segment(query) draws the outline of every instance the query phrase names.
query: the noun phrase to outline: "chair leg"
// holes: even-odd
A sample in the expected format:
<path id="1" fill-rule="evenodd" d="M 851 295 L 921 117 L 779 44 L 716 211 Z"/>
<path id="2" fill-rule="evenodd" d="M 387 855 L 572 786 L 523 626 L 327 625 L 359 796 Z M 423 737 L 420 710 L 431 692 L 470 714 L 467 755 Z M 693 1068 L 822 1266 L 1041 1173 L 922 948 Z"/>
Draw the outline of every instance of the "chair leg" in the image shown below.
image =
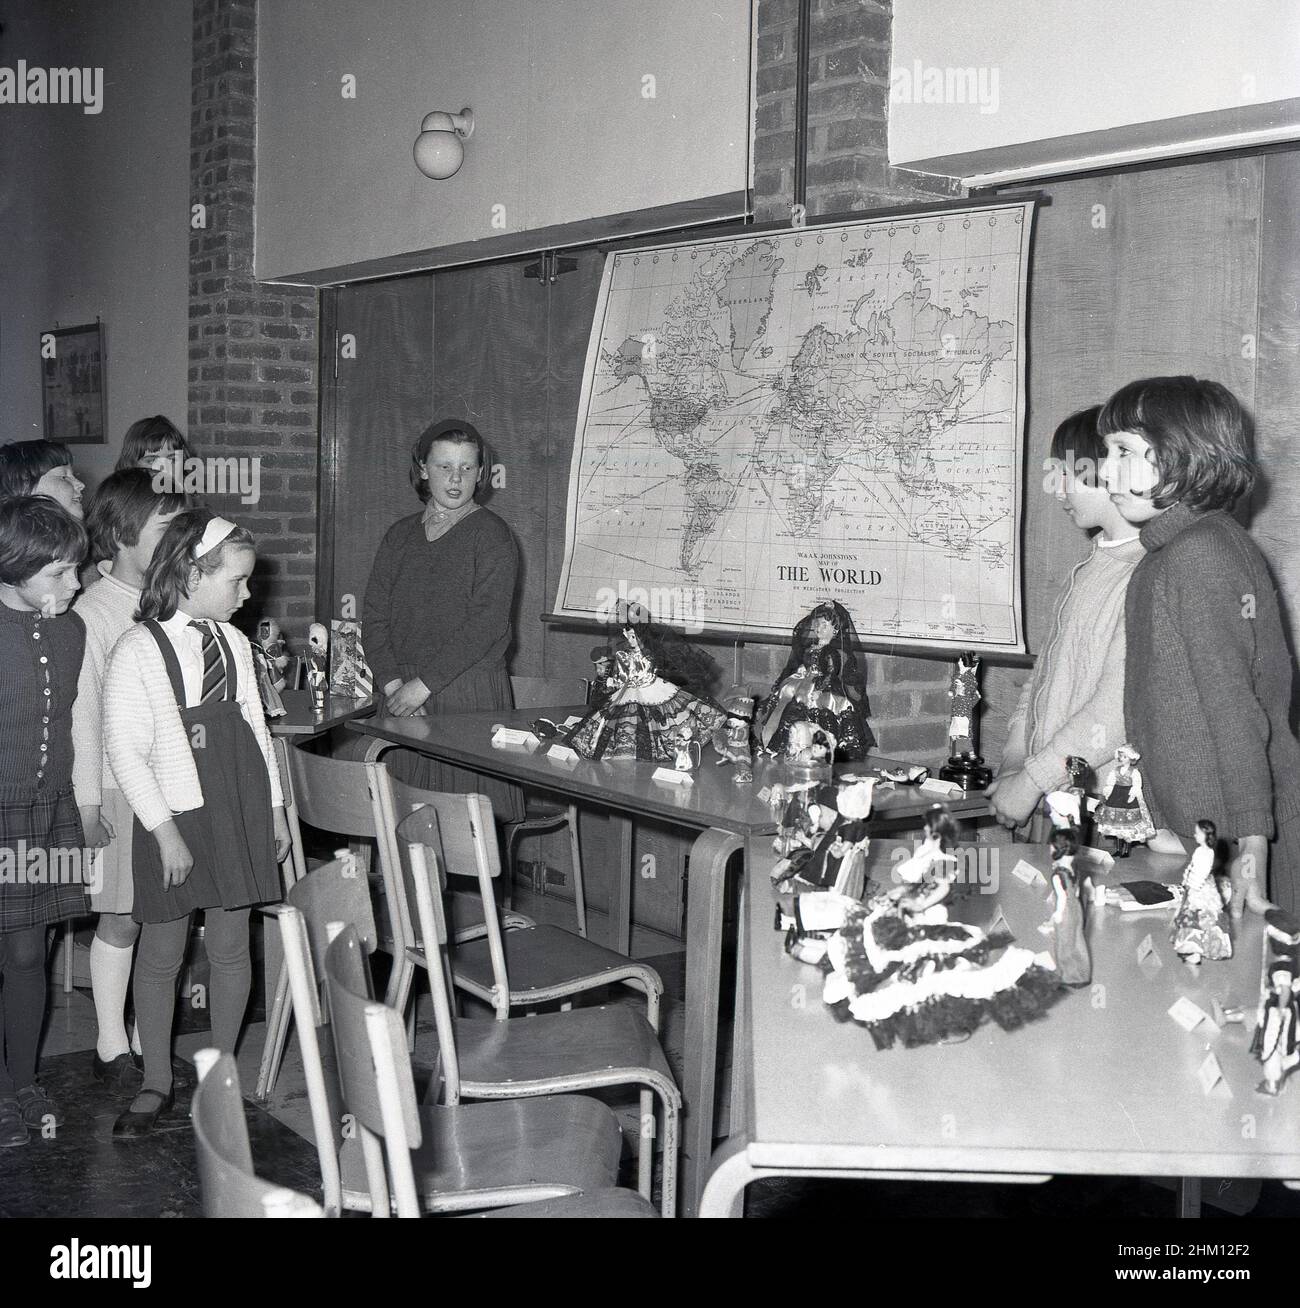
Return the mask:
<path id="1" fill-rule="evenodd" d="M 73 993 L 75 940 L 74 923 L 70 920 L 65 923 L 64 936 L 64 962 L 63 989 L 65 994 Z"/>
<path id="2" fill-rule="evenodd" d="M 578 933 L 581 938 L 587 938 L 587 929 L 585 891 L 581 859 L 578 822 L 578 809 L 576 805 L 569 805 L 567 812 L 567 824 L 569 831 L 572 869 Z"/>
<path id="3" fill-rule="evenodd" d="M 267 1018 L 263 1053 L 254 1098 L 260 1101 L 268 1100 L 273 1091 L 282 1059 L 287 1037 L 290 1013 L 288 965 L 282 957 L 278 973 L 273 1002 Z"/>
<path id="4" fill-rule="evenodd" d="M 654 1096 L 652 1091 L 644 1089 L 640 1092 L 640 1110 L 638 1152 L 638 1190 L 646 1200 L 650 1202 L 652 1195 L 654 1147 L 656 1124 Z"/>
<path id="5" fill-rule="evenodd" d="M 504 875 L 504 885 L 502 889 L 502 906 L 505 911 L 511 910 L 513 906 L 513 880 L 515 863 L 514 854 L 515 841 L 518 834 L 518 827 L 510 826 L 507 831 L 504 843 L 505 854 Z"/>

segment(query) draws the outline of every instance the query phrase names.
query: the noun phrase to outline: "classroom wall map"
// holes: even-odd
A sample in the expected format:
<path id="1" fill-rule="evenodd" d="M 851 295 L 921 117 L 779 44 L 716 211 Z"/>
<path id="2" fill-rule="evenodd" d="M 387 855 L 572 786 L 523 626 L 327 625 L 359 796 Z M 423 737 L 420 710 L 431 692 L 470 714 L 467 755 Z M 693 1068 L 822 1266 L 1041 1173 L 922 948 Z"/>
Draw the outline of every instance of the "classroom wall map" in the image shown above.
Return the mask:
<path id="1" fill-rule="evenodd" d="M 1032 203 L 1015 202 L 694 242 L 608 255 L 592 329 L 570 474 L 565 555 L 556 613 L 608 620 L 625 600 L 690 630 L 781 636 L 819 599 L 838 599 L 853 614 L 860 638 L 945 647 L 1024 651 L 1019 561 L 1025 355 L 1025 311 Z"/>

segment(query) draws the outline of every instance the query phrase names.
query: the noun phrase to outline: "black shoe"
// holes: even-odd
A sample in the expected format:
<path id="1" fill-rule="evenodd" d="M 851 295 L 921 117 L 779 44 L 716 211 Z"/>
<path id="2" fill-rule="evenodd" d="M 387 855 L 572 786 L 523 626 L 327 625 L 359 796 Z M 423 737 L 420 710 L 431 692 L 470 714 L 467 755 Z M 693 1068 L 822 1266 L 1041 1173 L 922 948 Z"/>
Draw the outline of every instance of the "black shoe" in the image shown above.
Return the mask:
<path id="1" fill-rule="evenodd" d="M 139 1138 L 152 1134 L 157 1127 L 159 1118 L 172 1107 L 174 1100 L 170 1091 L 165 1094 L 154 1090 L 143 1090 L 138 1093 L 132 1103 L 145 1098 L 150 1106 L 143 1110 L 133 1111 L 129 1108 L 118 1117 L 113 1126 L 112 1135 L 114 1139 L 128 1139 Z"/>
<path id="2" fill-rule="evenodd" d="M 143 1059 L 132 1052 L 126 1052 L 109 1061 L 101 1060 L 97 1053 L 93 1056 L 92 1075 L 98 1081 L 118 1090 L 138 1091 L 143 1081 Z"/>

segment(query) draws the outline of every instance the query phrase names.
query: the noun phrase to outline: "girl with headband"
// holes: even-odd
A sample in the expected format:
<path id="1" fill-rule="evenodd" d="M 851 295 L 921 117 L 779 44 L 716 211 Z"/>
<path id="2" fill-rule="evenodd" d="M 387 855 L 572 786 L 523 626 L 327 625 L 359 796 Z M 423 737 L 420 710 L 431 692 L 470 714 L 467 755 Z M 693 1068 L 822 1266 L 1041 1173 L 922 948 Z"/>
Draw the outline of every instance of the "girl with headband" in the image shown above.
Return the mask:
<path id="1" fill-rule="evenodd" d="M 195 910 L 204 911 L 211 986 L 209 1001 L 214 1046 L 234 1054 L 250 991 L 249 914 L 252 906 L 280 899 L 278 863 L 289 852 L 289 836 L 279 778 L 263 714 L 248 640 L 228 622 L 245 600 L 256 557 L 250 533 L 203 508 L 178 513 L 159 542 L 145 577 L 136 624 L 117 641 L 104 678 L 104 743 L 113 773 L 136 818 L 133 839 L 134 919 L 142 924 L 135 969 L 134 998 L 144 1061 L 143 1087 L 112 1129 L 117 1139 L 149 1135 L 172 1102 L 171 1041 L 177 983 Z"/>

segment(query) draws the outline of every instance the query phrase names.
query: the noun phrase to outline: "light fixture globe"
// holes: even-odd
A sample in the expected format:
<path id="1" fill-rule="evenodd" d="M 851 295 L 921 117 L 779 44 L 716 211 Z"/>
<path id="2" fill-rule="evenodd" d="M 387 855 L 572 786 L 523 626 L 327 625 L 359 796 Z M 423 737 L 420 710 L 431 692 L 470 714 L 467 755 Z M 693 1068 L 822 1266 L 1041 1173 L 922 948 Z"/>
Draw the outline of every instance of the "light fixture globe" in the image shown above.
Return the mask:
<path id="1" fill-rule="evenodd" d="M 433 179 L 444 180 L 453 176 L 461 167 L 464 157 L 463 141 L 473 133 L 473 113 L 468 107 L 459 114 L 437 111 L 427 114 L 422 121 L 420 134 L 414 144 L 413 155 L 416 165 L 423 174 Z"/>

